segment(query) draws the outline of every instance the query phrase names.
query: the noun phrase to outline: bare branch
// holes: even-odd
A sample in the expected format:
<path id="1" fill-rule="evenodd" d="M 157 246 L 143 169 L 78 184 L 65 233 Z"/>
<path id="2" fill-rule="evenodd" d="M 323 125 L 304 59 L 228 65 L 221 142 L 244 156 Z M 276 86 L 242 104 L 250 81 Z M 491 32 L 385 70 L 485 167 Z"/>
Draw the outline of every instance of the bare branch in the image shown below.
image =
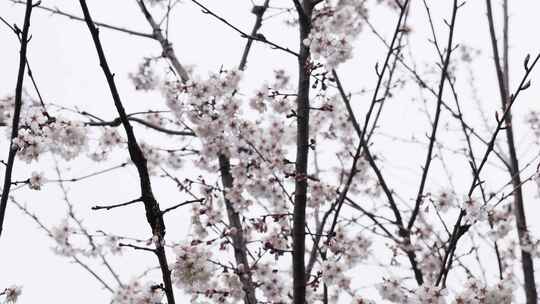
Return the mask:
<path id="1" fill-rule="evenodd" d="M 506 126 L 505 130 L 510 160 L 509 174 L 510 174 L 514 188 L 513 194 L 514 198 L 514 210 L 518 235 L 520 244 L 523 245 L 529 238 L 523 198 L 521 177 L 519 171 L 519 164 L 516 150 L 511 112 L 509 107 L 507 113 L 502 120 L 504 120 Z M 509 50 L 508 41 L 508 5 L 507 0 L 504 1 L 504 21 L 504 30 L 503 67 L 501 63 L 496 35 L 491 4 L 491 0 L 486 0 L 488 22 L 492 48 L 494 64 L 498 81 L 502 112 L 508 107 L 509 74 L 508 65 L 508 54 Z M 522 247 L 521 252 L 521 261 L 525 284 L 525 291 L 527 300 L 527 304 L 537 303 L 537 290 L 535 280 L 534 265 L 531 253 Z M 529 86 L 531 82 L 527 82 L 525 86 Z"/>
<path id="2" fill-rule="evenodd" d="M 273 47 L 273 48 L 281 50 L 295 56 L 299 56 L 299 54 L 293 51 L 288 48 L 278 45 L 268 40 L 262 35 L 250 35 L 241 30 L 237 27 L 231 24 L 230 22 L 213 12 L 196 0 L 190 0 L 202 9 L 203 13 L 208 14 L 214 17 L 234 30 L 240 34 L 242 38 L 250 39 L 256 41 L 267 44 Z"/>
<path id="3" fill-rule="evenodd" d="M 180 207 L 194 203 L 199 203 L 204 201 L 204 199 L 202 198 L 200 199 L 189 200 L 178 204 L 177 204 L 162 211 L 162 214 L 164 214 L 168 212 L 172 211 Z"/>
<path id="4" fill-rule="evenodd" d="M 451 20 L 449 28 L 449 35 L 446 50 L 446 54 L 442 69 L 437 96 L 437 103 L 432 130 L 430 137 L 430 141 L 426 158 L 422 173 L 420 184 L 414 208 L 406 229 L 410 230 L 413 226 L 424 198 L 424 190 L 432 158 L 433 149 L 436 141 L 436 137 L 441 111 L 443 94 L 447 76 L 447 72 L 453 47 L 453 43 L 455 23 L 458 7 L 457 0 L 454 0 Z"/>
<path id="5" fill-rule="evenodd" d="M 161 44 L 163 52 L 163 56 L 169 59 L 174 68 L 174 69 L 182 81 L 185 82 L 190 78 L 187 72 L 176 56 L 171 44 L 166 37 L 163 36 L 161 29 L 152 16 L 146 7 L 143 0 L 136 0 L 144 15 L 153 30 L 153 38 Z"/>
<path id="6" fill-rule="evenodd" d="M 128 206 L 138 202 L 141 202 L 142 198 L 138 198 L 127 202 L 111 205 L 105 206 L 99 206 L 97 205 L 92 207 L 91 209 L 94 210 L 103 210 L 101 209 L 109 210 L 120 207 Z"/>
<path id="7" fill-rule="evenodd" d="M 105 28 L 125 33 L 136 36 L 153 39 L 155 38 L 152 34 L 144 33 L 132 30 L 125 28 L 112 25 L 100 22 L 95 22 L 96 25 Z M 85 22 L 84 18 L 63 11 L 56 7 L 54 8 L 47 7 L 40 4 L 37 8 L 51 13 L 57 15 L 66 17 L 73 20 Z M 20 0 L 8 0 L 16 4 L 22 4 L 22 5 L 26 4 L 26 1 Z"/>

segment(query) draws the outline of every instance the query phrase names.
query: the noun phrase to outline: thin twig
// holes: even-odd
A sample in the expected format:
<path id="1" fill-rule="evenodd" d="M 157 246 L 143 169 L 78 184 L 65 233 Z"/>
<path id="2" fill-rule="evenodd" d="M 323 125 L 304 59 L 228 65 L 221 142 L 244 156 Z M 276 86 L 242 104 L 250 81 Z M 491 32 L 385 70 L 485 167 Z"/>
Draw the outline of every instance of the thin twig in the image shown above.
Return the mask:
<path id="1" fill-rule="evenodd" d="M 154 38 L 152 34 L 144 33 L 133 30 L 100 22 L 95 22 L 96 25 L 105 28 L 125 33 L 136 36 L 153 39 Z M 84 18 L 63 11 L 58 8 L 52 8 L 44 6 L 40 4 L 37 8 L 51 13 L 57 15 L 66 17 L 73 20 L 85 22 Z M 22 4 L 22 5 L 26 4 L 26 1 L 20 0 L 8 0 L 13 3 L 18 4 Z"/>
<path id="2" fill-rule="evenodd" d="M 204 13 L 208 14 L 214 17 L 234 30 L 240 34 L 242 38 L 250 39 L 256 41 L 267 44 L 276 49 L 278 49 L 293 55 L 297 57 L 300 55 L 299 54 L 289 49 L 290 48 L 283 47 L 266 39 L 263 35 L 250 35 L 230 23 L 230 22 L 218 15 L 196 0 L 190 0 L 202 9 Z"/>
<path id="3" fill-rule="evenodd" d="M 202 199 L 198 199 L 190 200 L 177 204 L 162 211 L 162 214 L 164 214 L 168 212 L 172 211 L 180 207 L 194 203 L 199 203 L 204 201 L 204 198 L 200 198 Z"/>
<path id="4" fill-rule="evenodd" d="M 94 210 L 103 210 L 101 209 L 110 210 L 115 208 L 127 206 L 138 202 L 140 202 L 143 200 L 140 198 L 139 198 L 126 202 L 112 205 L 104 206 L 99 206 L 97 205 L 92 207 L 91 209 Z"/>

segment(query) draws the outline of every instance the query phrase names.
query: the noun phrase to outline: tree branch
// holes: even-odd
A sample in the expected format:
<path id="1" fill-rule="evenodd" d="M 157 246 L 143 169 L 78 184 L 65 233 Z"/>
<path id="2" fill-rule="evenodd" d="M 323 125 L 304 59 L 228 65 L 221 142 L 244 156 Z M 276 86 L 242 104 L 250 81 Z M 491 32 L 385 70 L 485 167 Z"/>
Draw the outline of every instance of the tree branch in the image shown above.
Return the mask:
<path id="1" fill-rule="evenodd" d="M 168 135 L 191 136 L 196 136 L 196 134 L 191 131 L 180 131 L 168 129 L 160 126 L 157 126 L 149 122 L 142 119 L 136 117 L 128 116 L 128 120 L 131 121 L 136 122 L 147 127 L 163 133 Z M 86 122 L 85 125 L 92 126 L 108 126 L 115 127 L 121 125 L 121 120 L 118 118 L 111 121 L 101 121 L 95 122 L 97 121 Z"/>
<path id="2" fill-rule="evenodd" d="M 311 21 L 313 10 L 313 5 L 310 0 L 303 0 L 303 12 L 307 21 L 299 23 L 299 46 L 300 50 L 298 58 L 298 73 L 299 75 L 297 97 L 297 124 L 296 147 L 295 178 L 295 185 L 292 234 L 293 242 L 292 264 L 293 280 L 293 304 L 306 304 L 306 292 L 305 245 L 306 208 L 308 183 L 307 178 L 308 159 L 310 142 L 309 124 L 310 108 L 310 75 L 311 73 L 309 65 L 310 51 L 308 46 L 304 45 L 303 41 L 307 38 L 311 30 Z M 303 14 L 299 13 L 299 18 L 303 18 Z"/>
<path id="3" fill-rule="evenodd" d="M 103 210 L 101 209 L 110 210 L 115 208 L 127 206 L 138 202 L 141 202 L 141 198 L 138 198 L 127 202 L 111 205 L 105 206 L 99 206 L 97 205 L 92 207 L 91 209 L 94 210 Z"/>
<path id="4" fill-rule="evenodd" d="M 530 85 L 528 78 L 534 68 L 540 59 L 540 54 L 539 53 L 531 64 L 526 58 L 525 72 L 514 94 L 510 95 L 510 99 L 505 110 L 503 112 L 502 117 L 497 119 L 497 125 L 495 130 L 492 135 L 482 159 L 474 176 L 467 195 L 470 199 L 479 183 L 480 175 L 494 147 L 496 139 L 500 131 L 504 129 L 505 118 L 521 92 L 527 89 Z M 462 209 L 456 221 L 452 234 L 450 238 L 448 247 L 445 251 L 445 255 L 443 259 L 443 265 L 436 281 L 436 285 L 439 285 L 442 279 L 447 277 L 448 272 L 450 271 L 453 259 L 453 256 L 459 240 L 469 229 L 472 223 L 462 225 L 462 222 L 466 213 L 466 210 Z"/>
<path id="5" fill-rule="evenodd" d="M 145 206 L 147 220 L 156 239 L 155 244 L 156 247 L 155 252 L 158 258 L 163 280 L 165 293 L 169 304 L 174 304 L 175 300 L 174 295 L 171 278 L 171 272 L 169 268 L 165 251 L 163 245 L 165 233 L 165 227 L 162 214 L 159 205 L 155 199 L 152 191 L 150 178 L 147 166 L 147 162 L 137 142 L 135 135 L 120 98 L 114 79 L 107 62 L 99 37 L 99 33 L 93 22 L 85 0 L 79 0 L 83 12 L 85 21 L 88 27 L 94 43 L 104 75 L 106 79 L 118 113 L 123 126 L 127 135 L 128 149 L 130 157 L 137 169 L 140 181 L 141 195 L 141 199 Z"/>
<path id="6" fill-rule="evenodd" d="M 451 21 L 449 27 L 449 35 L 446 50 L 446 54 L 442 68 L 441 77 L 440 77 L 435 114 L 428 150 L 423 168 L 420 184 L 414 208 L 407 226 L 408 231 L 412 228 L 414 224 L 424 198 L 424 190 L 432 158 L 433 149 L 436 142 L 436 135 L 440 118 L 443 94 L 447 76 L 447 71 L 450 63 L 450 59 L 453 48 L 453 42 L 455 23 L 458 8 L 459 8 L 457 0 L 454 0 Z"/>
<path id="7" fill-rule="evenodd" d="M 174 69 L 182 81 L 185 82 L 189 79 L 189 75 L 176 56 L 171 44 L 166 37 L 163 36 L 161 29 L 152 16 L 143 1 L 144 0 L 136 0 L 144 15 L 153 30 L 153 38 L 161 44 L 163 52 L 163 56 L 169 59 Z"/>
<path id="8" fill-rule="evenodd" d="M 510 160 L 509 172 L 514 188 L 514 211 L 519 241 L 521 247 L 529 238 L 529 234 L 527 228 L 526 216 L 525 214 L 521 180 L 513 130 L 511 110 L 509 108 L 507 114 L 503 119 L 506 126 L 505 130 Z M 507 108 L 509 84 L 508 63 L 508 53 L 509 49 L 508 42 L 508 4 L 506 0 L 504 2 L 504 21 L 503 19 L 504 27 L 503 33 L 504 39 L 503 54 L 504 68 L 501 64 L 491 5 L 491 0 L 486 0 L 487 14 L 494 64 L 498 81 L 501 103 L 501 107 L 503 111 Z M 521 263 L 524 276 L 526 298 L 527 304 L 537 303 L 537 291 L 536 287 L 533 260 L 530 252 L 521 248 Z"/>
<path id="9" fill-rule="evenodd" d="M 164 214 L 168 212 L 172 211 L 180 207 L 194 203 L 200 202 L 199 203 L 204 201 L 204 199 L 202 198 L 200 199 L 189 200 L 178 204 L 177 204 L 162 211 L 162 214 Z"/>
<path id="10" fill-rule="evenodd" d="M 105 28 L 125 33 L 136 36 L 153 39 L 155 38 L 152 34 L 144 33 L 132 30 L 125 28 L 112 25 L 100 22 L 94 22 L 95 25 Z M 56 7 L 54 8 L 47 7 L 40 4 L 37 8 L 51 13 L 57 15 L 66 17 L 73 20 L 85 22 L 85 19 L 75 15 L 63 11 Z M 20 0 L 8 0 L 13 3 L 18 4 L 22 4 L 22 5 L 26 4 L 26 1 Z"/>
<path id="11" fill-rule="evenodd" d="M 295 56 L 299 56 L 299 54 L 293 51 L 288 48 L 278 45 L 268 40 L 262 35 L 250 35 L 241 30 L 237 27 L 232 24 L 206 7 L 196 0 L 190 0 L 202 9 L 204 13 L 208 14 L 214 17 L 234 30 L 239 33 L 242 38 L 250 39 L 256 41 L 267 44 L 273 47 L 273 48 L 281 50 Z"/>
<path id="12" fill-rule="evenodd" d="M 34 5 L 32 0 L 27 0 L 23 27 L 21 34 L 20 43 L 19 67 L 16 87 L 15 92 L 15 103 L 14 110 L 8 156 L 4 177 L 4 182 L 2 190 L 2 195 L 0 199 L 0 237 L 3 230 L 3 225 L 11 183 L 11 177 L 17 151 L 17 148 L 13 146 L 13 141 L 18 135 L 21 108 L 22 106 L 22 96 L 24 77 L 26 64 L 27 48 L 29 41 L 29 33 L 31 13 Z"/>

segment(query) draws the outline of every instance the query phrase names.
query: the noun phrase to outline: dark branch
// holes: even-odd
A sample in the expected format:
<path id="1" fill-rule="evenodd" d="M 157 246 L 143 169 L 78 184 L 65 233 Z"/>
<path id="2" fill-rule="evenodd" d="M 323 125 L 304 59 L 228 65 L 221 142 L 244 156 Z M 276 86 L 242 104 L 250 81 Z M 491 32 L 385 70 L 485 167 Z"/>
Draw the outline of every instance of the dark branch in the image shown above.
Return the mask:
<path id="1" fill-rule="evenodd" d="M 95 25 L 105 28 L 125 33 L 136 36 L 153 39 L 154 37 L 152 34 L 144 33 L 136 31 L 121 27 L 111 25 L 100 22 L 94 22 Z M 73 14 L 67 13 L 63 11 L 58 8 L 52 8 L 41 5 L 40 4 L 37 8 L 51 13 L 57 15 L 66 17 L 73 20 L 85 22 L 85 19 L 80 17 Z M 18 0 L 8 0 L 16 4 L 22 4 L 22 5 L 26 4 L 26 1 Z"/>
<path id="2" fill-rule="evenodd" d="M 194 203 L 199 203 L 204 201 L 204 199 L 203 198 L 199 199 L 189 200 L 178 204 L 168 208 L 162 211 L 162 214 L 164 214 L 168 212 L 172 211 L 180 207 Z"/>
<path id="3" fill-rule="evenodd" d="M 271 46 L 276 49 L 284 51 L 295 56 L 299 56 L 299 54 L 285 47 L 276 44 L 268 40 L 262 35 L 250 35 L 233 25 L 228 21 L 207 8 L 207 7 L 203 5 L 199 2 L 195 0 L 190 0 L 202 9 L 203 13 L 209 14 L 228 26 L 240 34 L 242 38 L 250 39 L 256 41 L 267 44 Z"/>
<path id="4" fill-rule="evenodd" d="M 15 93 L 15 104 L 12 122 L 12 126 L 7 163 L 4 176 L 4 182 L 2 191 L 2 195 L 0 199 L 0 235 L 2 234 L 5 215 L 11 184 L 11 177 L 17 151 L 16 147 L 12 146 L 14 140 L 18 135 L 20 116 L 22 104 L 22 96 L 24 77 L 27 59 L 27 48 L 29 40 L 29 33 L 31 13 L 33 8 L 33 4 L 32 0 L 27 0 L 23 28 L 21 33 L 20 44 L 21 44 L 20 51 L 18 75 Z"/>
<path id="5" fill-rule="evenodd" d="M 141 202 L 141 198 L 138 198 L 127 202 L 111 205 L 105 206 L 99 206 L 97 205 L 92 207 L 91 209 L 94 210 L 103 210 L 101 209 L 110 210 L 115 208 L 127 206 L 138 202 Z"/>
<path id="6" fill-rule="evenodd" d="M 153 236 L 156 237 L 155 245 L 156 247 L 155 252 L 158 258 L 163 280 L 166 297 L 169 304 L 174 304 L 175 300 L 174 295 L 171 278 L 171 273 L 163 245 L 165 233 L 165 226 L 159 206 L 153 194 L 146 160 L 141 149 L 138 144 L 132 127 L 120 98 L 114 79 L 107 62 L 99 37 L 99 33 L 92 19 L 85 0 L 79 0 L 83 12 L 85 21 L 87 25 L 91 35 L 99 58 L 100 64 L 109 87 L 114 103 L 127 136 L 129 154 L 138 172 L 141 190 L 141 199 L 145 206 L 147 220 L 151 228 Z"/>

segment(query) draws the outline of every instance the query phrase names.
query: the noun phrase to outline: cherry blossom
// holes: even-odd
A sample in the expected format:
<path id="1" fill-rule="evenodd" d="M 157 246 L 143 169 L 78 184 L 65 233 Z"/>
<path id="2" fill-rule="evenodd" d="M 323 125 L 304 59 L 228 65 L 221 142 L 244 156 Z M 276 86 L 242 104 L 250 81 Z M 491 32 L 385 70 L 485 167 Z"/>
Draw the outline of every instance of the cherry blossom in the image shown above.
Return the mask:
<path id="1" fill-rule="evenodd" d="M 17 285 L 12 285 L 4 290 L 3 294 L 5 295 L 5 303 L 16 303 L 22 292 L 22 287 Z"/>
<path id="2" fill-rule="evenodd" d="M 175 248 L 176 255 L 177 257 L 174 265 L 173 272 L 177 287 L 190 291 L 202 290 L 207 286 L 208 282 L 212 275 L 213 270 L 208 260 L 212 254 L 201 245 L 183 244 L 185 245 L 180 245 Z"/>
<path id="3" fill-rule="evenodd" d="M 324 5 L 315 13 L 311 32 L 309 38 L 304 41 L 305 45 L 309 46 L 315 59 L 324 59 L 326 65 L 329 70 L 335 68 L 340 64 L 346 61 L 352 57 L 352 42 L 362 29 L 363 25 L 361 15 L 365 15 L 367 12 L 363 2 L 344 0 L 337 1 L 324 1 Z"/>
<path id="4" fill-rule="evenodd" d="M 42 173 L 35 172 L 34 171 L 29 179 L 29 185 L 30 189 L 36 190 L 40 190 L 44 182 L 44 178 Z"/>
<path id="5" fill-rule="evenodd" d="M 136 90 L 140 90 L 147 91 L 155 89 L 159 83 L 159 79 L 155 73 L 152 66 L 153 60 L 150 58 L 145 58 L 138 68 L 137 72 L 129 74 L 129 76 L 133 82 Z M 154 0 L 150 3 L 155 4 L 162 2 L 162 0 Z"/>
<path id="6" fill-rule="evenodd" d="M 132 280 L 129 284 L 116 290 L 111 303 L 118 304 L 130 304 L 161 303 L 162 299 L 164 295 L 162 287 L 157 284 L 151 282 L 147 282 L 143 284 L 136 280 Z"/>
<path id="7" fill-rule="evenodd" d="M 495 120 L 482 116 L 486 131 L 476 126 L 462 100 L 474 99 L 477 91 L 461 93 L 462 66 L 473 66 L 481 51 L 464 44 L 452 57 L 454 24 L 446 21 L 450 35 L 447 49 L 435 28 L 427 29 L 435 37 L 427 39 L 438 49 L 435 57 L 418 58 L 409 17 L 418 13 L 401 0 L 356 1 L 352 0 L 295 1 L 287 4 L 252 3 L 256 24 L 251 34 L 198 1 L 139 0 L 138 4 L 149 26 L 149 34 L 101 24 L 101 28 L 153 39 L 160 51 L 142 59 L 134 72 L 118 77 L 108 69 L 98 35 L 82 6 L 117 112 L 92 115 L 76 99 L 71 107 L 42 96 L 30 72 L 33 88 L 28 93 L 0 98 L 0 125 L 5 126 L 10 157 L 44 171 L 52 156 L 58 178 L 46 180 L 43 172 L 15 172 L 11 185 L 24 184 L 20 191 L 47 190 L 43 185 L 58 184 L 67 207 L 65 218 L 52 227 L 13 198 L 13 202 L 53 239 L 53 251 L 87 269 L 112 295 L 112 304 L 170 303 L 175 294 L 190 298 L 190 303 L 348 303 L 357 304 L 376 303 L 370 297 L 390 303 L 418 304 L 509 303 L 522 297 L 514 294 L 523 277 L 516 272 L 521 257 L 540 258 L 540 241 L 520 226 L 518 195 L 513 193 L 531 180 L 540 185 L 538 172 L 527 178 L 537 159 L 516 168 L 500 134 L 512 135 L 512 121 L 497 114 Z M 90 225 L 75 215 L 75 210 L 94 198 L 93 194 L 70 203 L 68 184 L 127 167 L 138 175 L 140 187 L 134 197 L 93 207 L 91 212 L 109 212 L 116 217 L 124 207 L 143 208 L 149 227 L 136 237 L 128 237 Z M 231 61 L 184 67 L 182 53 L 168 31 L 175 7 L 192 5 L 247 41 L 239 68 Z M 130 250 L 157 255 L 159 265 L 128 282 L 108 261 L 123 258 Z M 294 46 L 259 28 L 271 25 L 272 18 L 279 18 L 300 29 L 301 37 Z M 245 65 L 252 43 L 276 53 L 276 62 L 252 72 Z M 391 41 L 370 21 L 379 11 L 400 18 Z M 410 111 L 420 99 L 433 132 L 425 139 Z M 375 69 L 348 80 L 336 70 L 348 71 L 359 63 L 352 57 L 366 53 L 361 63 L 374 63 Z M 101 168 L 80 177 L 62 178 L 63 172 L 79 164 L 75 161 L 97 163 Z M 535 65 L 527 58 L 522 84 L 515 93 L 507 86 L 499 90 L 513 101 L 530 85 L 529 75 Z M 152 97 L 149 103 L 129 103 L 120 86 L 125 79 L 132 82 L 137 97 Z M 540 113 L 532 110 L 525 119 L 537 144 L 540 140 Z M 357 43 L 380 39 L 386 49 L 369 59 L 370 43 L 355 51 Z M 22 288 L 14 285 L 3 292 L 7 302 L 16 302 Z M 457 161 L 473 169 L 455 179 L 452 172 Z M 496 258 L 498 269 L 477 272 L 491 255 Z M 510 183 L 491 172 L 502 169 L 512 173 Z M 178 220 L 188 228 L 180 232 L 168 226 Z M 19 127 L 9 130 L 17 123 L 14 108 L 21 106 Z M 429 25 L 435 27 L 433 17 L 426 1 Z M 102 169 L 119 158 L 123 165 Z M 111 275 L 103 280 L 93 266 Z M 373 276 L 355 276 L 376 267 Z M 458 140 L 445 140 L 460 131 Z M 427 163 L 418 166 L 416 154 Z M 295 62 L 294 70 L 287 66 L 290 58 Z M 367 26 L 374 35 L 363 35 Z M 422 186 L 416 189 L 419 171 Z M 430 102 L 436 102 L 435 117 Z"/>

